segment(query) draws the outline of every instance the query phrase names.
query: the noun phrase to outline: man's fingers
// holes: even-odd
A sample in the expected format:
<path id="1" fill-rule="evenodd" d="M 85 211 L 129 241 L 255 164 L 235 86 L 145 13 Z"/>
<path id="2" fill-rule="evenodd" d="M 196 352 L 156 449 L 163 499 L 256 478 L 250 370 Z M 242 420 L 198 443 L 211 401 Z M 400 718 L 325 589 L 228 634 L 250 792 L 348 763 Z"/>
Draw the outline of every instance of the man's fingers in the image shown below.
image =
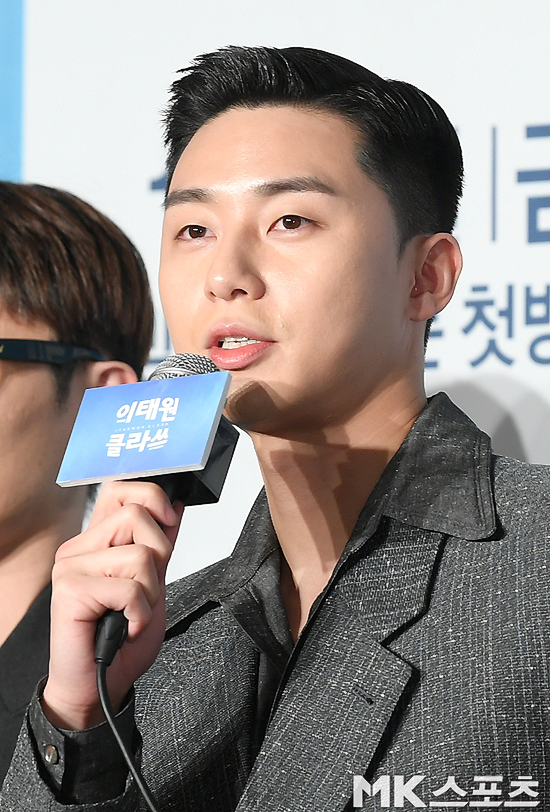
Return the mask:
<path id="1" fill-rule="evenodd" d="M 71 557 L 116 547 L 135 545 L 143 545 L 150 548 L 154 553 L 158 571 L 162 571 L 166 566 L 172 552 L 174 539 L 167 536 L 145 507 L 137 504 L 127 504 L 91 527 L 85 532 L 62 544 L 57 552 L 56 561 Z M 178 523 L 175 528 L 176 534 L 179 523 L 178 513 L 174 512 Z"/>
<path id="2" fill-rule="evenodd" d="M 122 609 L 125 605 L 126 595 L 122 587 L 120 593 L 115 592 L 119 589 L 119 582 L 124 582 L 124 590 L 140 590 L 151 607 L 155 605 L 161 594 L 157 561 L 153 551 L 148 545 L 136 544 L 62 558 L 56 562 L 52 574 L 52 579 L 60 601 L 71 601 L 83 595 L 89 595 L 89 605 L 93 612 L 92 617 L 82 617 L 74 619 L 86 620 L 95 618 L 94 601 L 99 603 L 98 613 L 102 614 L 106 608 Z M 115 594 L 120 594 L 121 607 L 111 605 Z M 107 596 L 109 603 L 103 602 Z M 88 592 L 93 587 L 95 592 Z"/>
<path id="3" fill-rule="evenodd" d="M 91 528 L 114 513 L 122 506 L 134 503 L 142 505 L 153 517 L 158 523 L 164 526 L 174 526 L 178 521 L 178 516 L 166 494 L 158 485 L 148 482 L 129 481 L 106 482 L 102 487 L 91 518 L 89 526 Z"/>
<path id="4" fill-rule="evenodd" d="M 130 578 L 119 578 L 111 580 L 83 574 L 74 577 L 65 584 L 62 580 L 58 587 L 58 604 L 52 604 L 52 613 L 63 613 L 65 605 L 70 606 L 71 619 L 88 623 L 96 621 L 109 609 L 123 611 L 128 621 L 128 639 L 138 637 L 148 625 L 151 619 L 153 603 L 144 586 L 140 581 Z M 159 591 L 156 598 L 161 597 Z"/>

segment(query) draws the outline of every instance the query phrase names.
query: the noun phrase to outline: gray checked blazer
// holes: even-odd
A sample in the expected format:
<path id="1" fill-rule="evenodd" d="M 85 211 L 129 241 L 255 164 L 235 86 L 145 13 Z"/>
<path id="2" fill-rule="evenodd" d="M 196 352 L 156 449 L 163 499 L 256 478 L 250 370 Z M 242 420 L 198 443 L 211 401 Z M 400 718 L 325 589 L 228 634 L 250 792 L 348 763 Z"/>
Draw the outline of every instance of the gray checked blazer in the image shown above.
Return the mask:
<path id="1" fill-rule="evenodd" d="M 547 469 L 492 456 L 489 440 L 442 394 L 432 399 L 369 498 L 328 587 L 314 605 L 309 621 L 289 659 L 281 649 L 281 681 L 261 751 L 254 759 L 250 743 L 257 697 L 258 653 L 273 634 L 262 610 L 262 572 L 278 548 L 263 495 L 254 507 L 233 556 L 175 584 L 168 591 L 168 636 L 155 664 L 136 686 L 136 719 L 143 738 L 142 769 L 164 812 L 341 812 L 345 809 L 485 807 L 550 809 L 550 743 L 549 591 L 550 474 Z M 24 726 L 13 763 L 5 783 L 0 809 L 57 812 L 68 809 L 107 812 L 142 809 L 131 780 L 120 797 L 92 805 L 63 806 L 57 799 L 54 776 L 48 775 L 41 756 L 46 734 L 35 721 Z M 101 748 L 91 758 L 99 785 L 102 779 Z"/>

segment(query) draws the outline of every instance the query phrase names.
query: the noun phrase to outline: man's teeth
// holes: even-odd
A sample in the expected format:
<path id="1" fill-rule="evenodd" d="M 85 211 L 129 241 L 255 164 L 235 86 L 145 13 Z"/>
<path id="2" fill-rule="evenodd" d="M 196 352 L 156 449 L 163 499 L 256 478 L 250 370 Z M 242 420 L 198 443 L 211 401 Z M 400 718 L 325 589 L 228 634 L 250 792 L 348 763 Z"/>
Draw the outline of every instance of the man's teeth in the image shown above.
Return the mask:
<path id="1" fill-rule="evenodd" d="M 224 349 L 236 349 L 249 344 L 260 343 L 258 340 L 252 339 L 245 336 L 238 337 L 236 336 L 229 336 L 224 338 L 219 342 L 218 346 Z"/>

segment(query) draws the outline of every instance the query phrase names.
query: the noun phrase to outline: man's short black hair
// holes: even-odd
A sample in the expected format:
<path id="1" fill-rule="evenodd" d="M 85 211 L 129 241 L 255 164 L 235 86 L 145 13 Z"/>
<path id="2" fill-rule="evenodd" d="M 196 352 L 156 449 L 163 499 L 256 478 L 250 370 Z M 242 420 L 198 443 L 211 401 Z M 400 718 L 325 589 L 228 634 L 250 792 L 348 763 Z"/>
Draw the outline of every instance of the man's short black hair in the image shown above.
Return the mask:
<path id="1" fill-rule="evenodd" d="M 386 192 L 396 216 L 401 250 L 414 235 L 453 231 L 462 189 L 463 168 L 461 149 L 455 130 L 441 107 L 424 92 L 405 82 L 384 79 L 356 63 L 328 52 L 303 47 L 277 48 L 231 46 L 196 58 L 191 66 L 182 70 L 182 77 L 172 84 L 170 101 L 165 114 L 165 142 L 168 148 L 167 167 L 167 189 L 182 151 L 201 126 L 230 108 L 240 107 L 253 108 L 264 105 L 294 105 L 302 108 L 327 111 L 338 114 L 355 125 L 361 134 L 359 161 L 366 174 Z"/>

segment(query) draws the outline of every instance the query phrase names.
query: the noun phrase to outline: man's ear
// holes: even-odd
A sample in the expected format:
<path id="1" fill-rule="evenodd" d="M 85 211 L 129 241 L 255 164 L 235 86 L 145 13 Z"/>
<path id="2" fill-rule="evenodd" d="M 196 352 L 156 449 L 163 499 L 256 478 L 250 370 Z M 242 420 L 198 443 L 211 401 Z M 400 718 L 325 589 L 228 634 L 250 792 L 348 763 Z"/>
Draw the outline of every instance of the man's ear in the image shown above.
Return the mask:
<path id="1" fill-rule="evenodd" d="M 124 384 L 138 382 L 138 378 L 133 368 L 124 362 L 113 360 L 114 361 L 95 362 L 87 366 L 86 375 L 86 388 L 91 388 Z"/>
<path id="2" fill-rule="evenodd" d="M 410 291 L 409 306 L 409 313 L 412 321 L 426 321 L 441 311 L 451 299 L 462 268 L 462 257 L 459 245 L 454 237 L 447 233 L 438 233 L 422 239 L 417 247 L 416 264 L 413 284 Z"/>

